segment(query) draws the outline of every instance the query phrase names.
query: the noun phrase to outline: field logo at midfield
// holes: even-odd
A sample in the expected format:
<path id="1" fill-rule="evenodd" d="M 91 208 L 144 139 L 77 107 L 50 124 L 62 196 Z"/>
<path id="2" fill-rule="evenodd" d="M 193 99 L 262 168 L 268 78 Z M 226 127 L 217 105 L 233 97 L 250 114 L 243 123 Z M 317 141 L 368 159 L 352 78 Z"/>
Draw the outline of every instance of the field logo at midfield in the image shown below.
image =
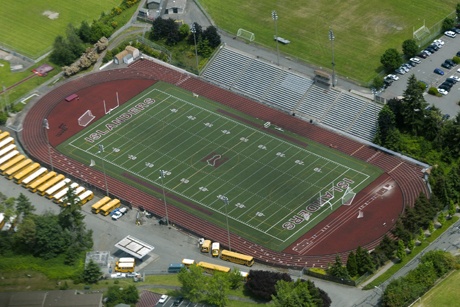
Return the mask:
<path id="1" fill-rule="evenodd" d="M 212 153 L 203 158 L 201 161 L 206 163 L 209 166 L 216 168 L 218 167 L 228 160 L 229 158 L 217 153 L 213 152 Z"/>
<path id="2" fill-rule="evenodd" d="M 207 161 L 208 165 L 213 166 L 215 166 L 217 161 L 221 159 L 223 157 L 220 155 L 214 155 L 209 159 Z"/>
<path id="3" fill-rule="evenodd" d="M 135 115 L 140 113 L 152 104 L 155 103 L 155 100 L 151 98 L 145 98 L 144 101 L 136 105 L 125 112 L 121 114 L 115 119 L 110 122 L 105 124 L 106 130 L 97 130 L 84 139 L 90 143 L 94 143 L 94 142 L 110 132 L 117 127 L 133 117 Z"/>
<path id="4" fill-rule="evenodd" d="M 284 223 L 282 227 L 287 230 L 294 230 L 295 226 L 305 221 L 309 220 L 313 213 L 317 211 L 325 205 L 329 200 L 333 198 L 333 192 L 344 192 L 350 185 L 354 183 L 354 181 L 347 178 L 343 178 L 343 180 L 339 182 L 314 201 L 306 206 L 305 210 L 301 210 L 286 222 Z"/>

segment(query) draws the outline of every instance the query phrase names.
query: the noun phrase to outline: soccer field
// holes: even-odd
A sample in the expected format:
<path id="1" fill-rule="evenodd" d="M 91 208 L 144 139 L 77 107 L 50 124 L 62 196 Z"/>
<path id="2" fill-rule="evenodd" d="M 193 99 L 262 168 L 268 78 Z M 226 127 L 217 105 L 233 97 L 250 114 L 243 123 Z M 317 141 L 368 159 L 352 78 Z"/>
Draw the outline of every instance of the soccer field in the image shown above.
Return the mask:
<path id="1" fill-rule="evenodd" d="M 92 159 L 101 170 L 100 158 L 104 160 L 105 170 L 111 176 L 129 183 L 146 192 L 160 196 L 147 186 L 163 186 L 166 190 L 200 206 L 201 211 L 179 203 L 173 204 L 223 228 L 228 214 L 231 231 L 253 241 L 276 250 L 281 250 L 319 222 L 383 173 L 373 166 L 273 126 L 265 128 L 263 122 L 237 113 L 218 104 L 166 83 L 159 82 L 128 102 L 113 110 L 58 147 L 60 151 L 86 164 Z M 100 145 L 104 145 L 104 152 L 98 154 Z M 160 175 L 160 170 L 164 171 L 164 180 Z"/>

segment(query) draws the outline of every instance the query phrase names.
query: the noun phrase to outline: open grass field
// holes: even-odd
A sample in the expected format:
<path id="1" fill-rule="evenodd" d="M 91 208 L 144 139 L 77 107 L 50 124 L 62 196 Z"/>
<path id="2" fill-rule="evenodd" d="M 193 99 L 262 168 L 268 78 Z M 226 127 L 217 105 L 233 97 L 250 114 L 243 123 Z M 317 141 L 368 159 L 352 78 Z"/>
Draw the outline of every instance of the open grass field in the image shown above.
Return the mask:
<path id="1" fill-rule="evenodd" d="M 342 154 L 335 150 L 295 136 L 275 127 L 263 128 L 263 123 L 226 110 L 223 106 L 166 83 L 159 82 L 108 114 L 59 146 L 58 150 L 69 156 L 86 164 L 94 160 L 101 171 L 102 161 L 108 175 L 127 182 L 147 192 L 161 197 L 161 188 L 188 201 L 188 205 L 176 204 L 189 212 L 224 228 L 227 214 L 232 231 L 250 240 L 279 251 L 283 249 L 339 207 L 352 195 L 346 192 L 349 185 L 356 193 L 372 182 L 381 174 L 381 170 L 364 162 Z M 304 217 L 309 214 L 309 220 L 293 227 L 290 219 L 300 212 Z M 104 152 L 99 152 L 99 145 L 104 145 Z M 160 170 L 164 171 L 164 179 L 160 177 Z M 228 198 L 227 206 L 223 196 Z M 112 108 L 116 102 L 106 108 Z"/>
<path id="2" fill-rule="evenodd" d="M 413 28 L 417 29 L 425 23 L 429 28 L 453 11 L 458 1 L 452 0 L 410 0 L 406 1 L 390 0 L 383 1 L 373 0 L 363 1 L 287 0 L 269 0 L 265 1 L 251 0 L 201 0 L 199 1 L 219 27 L 235 35 L 240 27 L 255 33 L 255 42 L 275 49 L 276 45 L 273 39 L 275 31 L 274 22 L 271 16 L 272 10 L 276 10 L 278 17 L 278 35 L 291 41 L 288 45 L 279 45 L 280 52 L 291 57 L 296 57 L 320 67 L 331 69 L 332 52 L 328 34 L 330 27 L 334 30 L 335 39 L 334 43 L 336 70 L 339 75 L 347 77 L 366 83 L 376 76 L 380 66 L 380 57 L 388 47 L 401 50 L 401 45 L 404 40 L 412 38 Z"/>
<path id="3" fill-rule="evenodd" d="M 457 306 L 460 299 L 459 285 L 460 281 L 460 271 L 456 270 L 441 282 L 432 289 L 425 294 L 422 298 L 413 305 L 413 307 L 444 307 Z"/>
<path id="4" fill-rule="evenodd" d="M 103 0 L 95 1 L 89 0 L 65 1 L 40 0 L 32 2 L 25 0 L 19 0 L 15 1 L 3 1 L 0 13 L 0 44 L 27 56 L 34 59 L 42 55 L 51 49 L 54 39 L 59 35 L 65 35 L 65 30 L 69 22 L 78 27 L 83 20 L 90 22 L 99 17 L 102 12 L 109 12 L 110 9 L 120 4 L 122 0 Z"/>

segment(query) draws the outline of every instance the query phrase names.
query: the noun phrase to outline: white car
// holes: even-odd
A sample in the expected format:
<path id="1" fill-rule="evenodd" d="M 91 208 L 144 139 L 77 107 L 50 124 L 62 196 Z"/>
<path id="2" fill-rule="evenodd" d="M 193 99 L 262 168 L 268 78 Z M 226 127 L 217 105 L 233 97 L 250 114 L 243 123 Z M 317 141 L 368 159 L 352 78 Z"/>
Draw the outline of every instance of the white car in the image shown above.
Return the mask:
<path id="1" fill-rule="evenodd" d="M 158 303 L 162 304 L 165 303 L 168 298 L 168 295 L 162 295 L 159 300 Z"/>
<path id="2" fill-rule="evenodd" d="M 398 76 L 393 74 L 390 74 L 388 75 L 384 78 L 389 79 L 396 81 L 400 79 L 399 78 Z"/>
<path id="3" fill-rule="evenodd" d="M 452 31 L 445 31 L 444 34 L 449 37 L 453 38 L 456 37 L 456 33 Z"/>
<path id="4" fill-rule="evenodd" d="M 458 83 L 460 81 L 460 77 L 454 75 L 449 78 L 451 78 L 457 81 Z"/>
<path id="5" fill-rule="evenodd" d="M 119 211 L 115 212 L 112 216 L 112 220 L 117 220 L 123 216 L 123 213 Z"/>
<path id="6" fill-rule="evenodd" d="M 445 42 L 440 39 L 437 39 L 432 42 L 439 46 L 444 46 Z"/>
<path id="7" fill-rule="evenodd" d="M 116 274 L 111 274 L 111 278 L 126 278 L 126 274 L 124 273 L 114 273 Z"/>
<path id="8" fill-rule="evenodd" d="M 446 90 L 438 88 L 438 92 L 443 95 L 447 95 L 448 93 Z"/>
<path id="9" fill-rule="evenodd" d="M 410 58 L 410 61 L 414 63 L 419 64 L 421 63 L 421 60 L 417 58 L 413 57 L 415 58 Z"/>

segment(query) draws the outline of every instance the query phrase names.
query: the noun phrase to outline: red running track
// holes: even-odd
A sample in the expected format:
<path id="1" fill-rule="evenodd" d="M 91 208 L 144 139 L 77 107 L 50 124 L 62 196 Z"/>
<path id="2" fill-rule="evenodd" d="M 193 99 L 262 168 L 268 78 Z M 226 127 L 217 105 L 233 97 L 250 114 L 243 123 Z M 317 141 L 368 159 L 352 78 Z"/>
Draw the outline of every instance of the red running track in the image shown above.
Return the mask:
<path id="1" fill-rule="evenodd" d="M 118 69 L 95 73 L 82 77 L 78 77 L 52 90 L 38 101 L 26 115 L 20 139 L 28 154 L 46 165 L 50 163 L 45 132 L 42 124 L 44 118 L 48 118 L 50 124 L 49 137 L 50 143 L 55 146 L 80 130 L 76 119 L 90 107 L 96 119 L 104 115 L 103 99 L 107 105 L 115 103 L 115 92 L 119 91 L 119 98 L 121 104 L 151 85 L 157 80 L 165 81 L 263 120 L 271 122 L 280 127 L 336 149 L 382 168 L 386 172 L 370 186 L 358 194 L 351 206 L 342 206 L 316 227 L 307 233 L 282 252 L 272 251 L 232 233 L 231 236 L 232 248 L 243 253 L 253 255 L 258 261 L 272 265 L 295 268 L 317 266 L 327 266 L 339 254 L 345 259 L 349 251 L 361 246 L 370 249 L 374 248 L 385 234 L 390 230 L 399 214 L 403 211 L 405 205 L 412 205 L 419 194 L 428 192 L 424 181 L 421 167 L 334 133 L 258 103 L 161 64 L 145 60 L 136 62 L 126 69 Z M 103 174 L 63 155 L 51 147 L 51 155 L 55 169 L 77 180 L 86 182 L 102 191 L 105 190 Z M 112 196 L 137 207 L 141 206 L 159 216 L 164 216 L 164 206 L 161 200 L 137 190 L 121 181 L 108 177 L 108 183 Z M 227 231 L 217 227 L 183 211 L 169 204 L 168 213 L 171 221 L 178 226 L 198 235 L 222 242 L 227 242 Z M 65 103 L 65 97 L 76 92 L 81 99 Z M 357 219 L 358 211 L 363 211 L 363 218 Z M 186 203 L 188 201 L 169 195 L 179 201 Z"/>

